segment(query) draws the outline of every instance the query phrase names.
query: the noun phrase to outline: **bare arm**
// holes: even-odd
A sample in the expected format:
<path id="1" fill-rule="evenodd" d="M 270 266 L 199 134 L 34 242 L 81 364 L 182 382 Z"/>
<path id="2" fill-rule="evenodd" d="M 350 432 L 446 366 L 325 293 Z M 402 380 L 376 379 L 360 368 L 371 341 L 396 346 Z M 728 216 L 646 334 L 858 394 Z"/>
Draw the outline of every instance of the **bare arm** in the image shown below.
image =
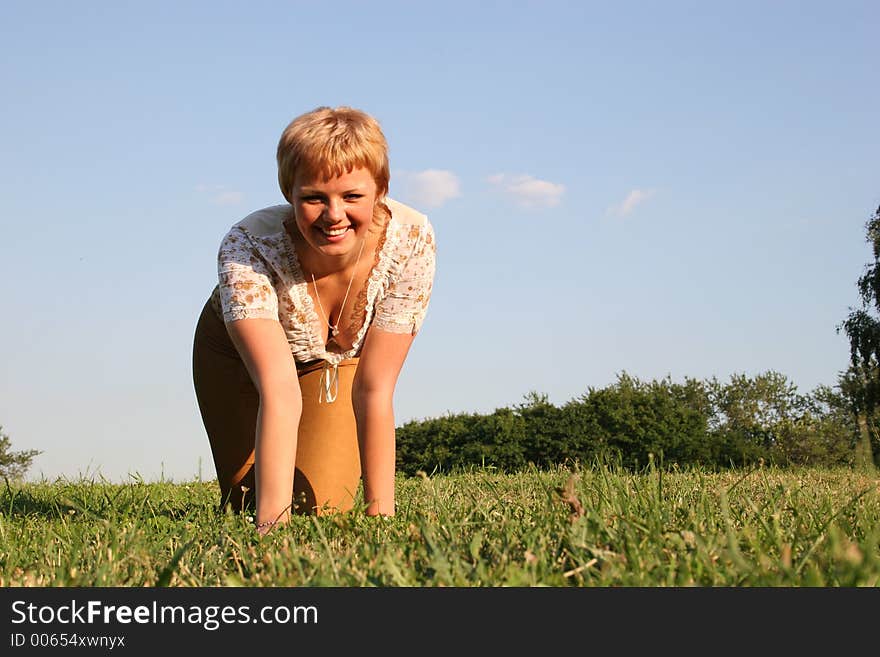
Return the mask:
<path id="1" fill-rule="evenodd" d="M 393 395 L 400 372 L 414 338 L 410 333 L 396 333 L 388 332 L 372 327 L 368 332 L 360 357 L 352 391 L 352 399 L 356 420 L 364 487 L 364 493 L 368 515 L 393 515 L 395 507 L 394 490 L 395 466 L 395 424 L 393 412 Z"/>
<path id="2" fill-rule="evenodd" d="M 294 361 L 281 325 L 277 320 L 250 318 L 227 323 L 227 332 L 243 360 L 260 397 L 255 440 L 255 473 L 257 497 L 256 523 L 271 521 L 285 522 L 289 519 L 299 423 L 302 411 L 302 398 Z"/>

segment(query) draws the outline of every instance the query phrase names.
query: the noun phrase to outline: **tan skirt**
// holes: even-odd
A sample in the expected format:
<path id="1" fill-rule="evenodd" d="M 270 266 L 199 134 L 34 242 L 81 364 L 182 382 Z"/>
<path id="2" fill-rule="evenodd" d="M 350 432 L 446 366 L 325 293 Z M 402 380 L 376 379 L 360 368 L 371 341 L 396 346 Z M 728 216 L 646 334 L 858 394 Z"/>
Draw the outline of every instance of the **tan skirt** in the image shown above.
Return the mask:
<path id="1" fill-rule="evenodd" d="M 254 452 L 259 396 L 247 370 L 228 334 L 224 323 L 208 301 L 203 308 L 195 332 L 193 350 L 193 381 L 202 419 L 209 439 L 221 494 L 221 506 L 230 505 L 234 511 L 251 510 L 255 505 Z M 358 359 L 341 361 L 338 367 L 338 395 L 334 402 L 319 401 L 320 382 L 324 360 L 297 366 L 303 401 L 302 415 L 298 431 L 292 502 L 296 513 L 322 513 L 351 510 L 359 486 L 361 471 L 355 419 L 351 401 L 351 390 Z"/>

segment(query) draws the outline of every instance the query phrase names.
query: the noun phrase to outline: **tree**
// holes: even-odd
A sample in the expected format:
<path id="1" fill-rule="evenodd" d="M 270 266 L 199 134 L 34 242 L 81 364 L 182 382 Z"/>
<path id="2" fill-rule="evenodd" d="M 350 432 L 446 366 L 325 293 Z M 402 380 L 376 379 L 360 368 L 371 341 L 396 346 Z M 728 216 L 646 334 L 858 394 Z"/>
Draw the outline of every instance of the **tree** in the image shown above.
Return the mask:
<path id="1" fill-rule="evenodd" d="M 30 466 L 33 458 L 43 452 L 37 450 L 30 450 L 15 452 L 11 452 L 11 442 L 9 436 L 2 432 L 2 425 L 0 425 L 0 477 L 14 480 L 19 479 L 23 476 Z"/>
<path id="2" fill-rule="evenodd" d="M 838 333 L 842 327 L 849 339 L 851 352 L 850 385 L 850 397 L 864 441 L 869 445 L 874 464 L 880 464 L 880 440 L 876 419 L 876 412 L 880 407 L 880 319 L 876 316 L 880 309 L 880 206 L 866 224 L 866 240 L 872 245 L 873 263 L 866 265 L 865 271 L 856 283 L 862 300 L 861 308 L 852 309 L 846 320 L 837 329 Z"/>
<path id="3" fill-rule="evenodd" d="M 652 458 L 662 459 L 662 463 L 682 465 L 705 461 L 708 455 L 707 435 L 708 419 L 704 412 L 707 407 L 704 392 L 690 379 L 684 385 L 673 383 L 670 378 L 645 382 L 622 371 L 615 384 L 601 389 L 592 388 L 575 403 L 568 404 L 565 408 L 566 413 L 576 420 L 573 425 L 579 425 L 583 443 L 593 442 L 592 451 L 600 456 L 618 459 L 621 465 L 628 468 L 645 467 Z"/>

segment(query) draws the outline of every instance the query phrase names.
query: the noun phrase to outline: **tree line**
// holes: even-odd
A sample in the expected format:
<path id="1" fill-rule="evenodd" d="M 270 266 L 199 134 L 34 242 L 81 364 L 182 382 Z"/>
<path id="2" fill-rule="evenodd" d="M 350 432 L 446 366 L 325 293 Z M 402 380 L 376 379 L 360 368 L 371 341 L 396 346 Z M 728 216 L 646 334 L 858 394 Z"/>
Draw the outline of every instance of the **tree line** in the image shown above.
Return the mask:
<path id="1" fill-rule="evenodd" d="M 481 466 L 512 472 L 532 465 L 542 468 L 573 462 L 588 464 L 597 459 L 610 459 L 626 468 L 644 467 L 650 460 L 682 466 L 741 467 L 762 461 L 782 465 L 855 465 L 867 456 L 860 452 L 859 432 L 852 401 L 843 387 L 821 386 L 805 396 L 781 373 L 770 371 L 750 377 L 743 374 L 733 375 L 729 381 L 686 379 L 681 383 L 667 379 L 643 381 L 626 373 L 619 374 L 614 385 L 592 389 L 561 406 L 550 403 L 546 395 L 531 391 L 520 404 L 486 413 L 459 413 L 407 423 L 397 429 L 397 466 L 407 474 Z"/>

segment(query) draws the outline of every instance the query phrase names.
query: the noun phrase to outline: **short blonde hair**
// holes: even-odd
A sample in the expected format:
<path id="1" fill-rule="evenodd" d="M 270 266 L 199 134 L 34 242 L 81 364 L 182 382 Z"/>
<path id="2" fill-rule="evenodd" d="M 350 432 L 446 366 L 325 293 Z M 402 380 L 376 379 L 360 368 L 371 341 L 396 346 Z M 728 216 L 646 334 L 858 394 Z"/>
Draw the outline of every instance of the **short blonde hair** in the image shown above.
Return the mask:
<path id="1" fill-rule="evenodd" d="M 362 167 L 371 173 L 377 185 L 377 197 L 382 200 L 388 191 L 390 177 L 387 142 L 379 124 L 375 119 L 363 111 L 344 106 L 333 108 L 321 106 L 296 118 L 283 131 L 277 149 L 278 178 L 281 191 L 287 201 L 294 204 L 292 191 L 296 174 L 301 171 L 308 175 L 328 179 Z"/>

